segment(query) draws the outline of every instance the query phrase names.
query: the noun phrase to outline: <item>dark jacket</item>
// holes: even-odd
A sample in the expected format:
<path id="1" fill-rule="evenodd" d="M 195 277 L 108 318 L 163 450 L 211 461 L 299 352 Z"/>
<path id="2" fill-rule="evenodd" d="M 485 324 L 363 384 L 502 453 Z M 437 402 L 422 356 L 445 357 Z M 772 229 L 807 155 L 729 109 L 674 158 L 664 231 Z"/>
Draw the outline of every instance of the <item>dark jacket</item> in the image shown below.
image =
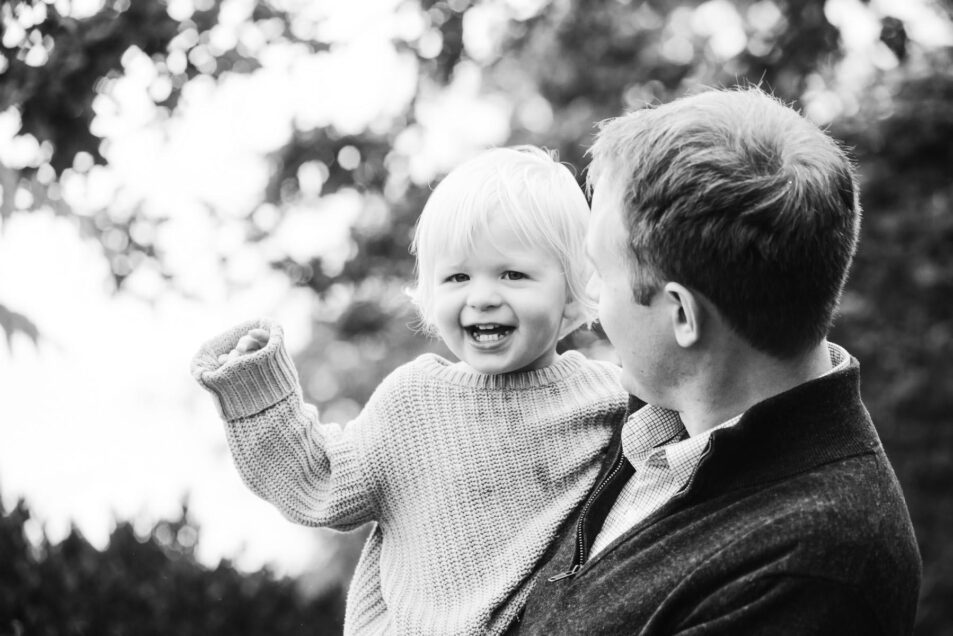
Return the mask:
<path id="1" fill-rule="evenodd" d="M 714 432 L 705 455 L 688 486 L 672 500 L 587 562 L 591 542 L 632 469 L 622 459 L 618 436 L 613 441 L 603 472 L 576 525 L 568 528 L 536 584 L 518 628 L 524 635 L 594 634 L 908 634 L 912 631 L 921 576 L 921 561 L 903 494 L 859 394 L 859 365 L 852 358 L 850 368 L 793 388 L 750 408 L 736 426 Z"/>

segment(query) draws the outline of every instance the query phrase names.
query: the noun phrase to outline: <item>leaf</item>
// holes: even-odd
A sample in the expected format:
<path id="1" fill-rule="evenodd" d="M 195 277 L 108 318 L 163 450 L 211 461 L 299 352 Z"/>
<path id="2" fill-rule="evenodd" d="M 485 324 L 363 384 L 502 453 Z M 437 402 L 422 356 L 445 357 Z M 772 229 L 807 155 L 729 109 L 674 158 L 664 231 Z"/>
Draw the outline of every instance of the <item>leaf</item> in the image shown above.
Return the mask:
<path id="1" fill-rule="evenodd" d="M 882 27 L 880 35 L 880 40 L 885 43 L 902 63 L 906 58 L 908 38 L 904 24 L 901 20 L 889 16 L 882 19 Z"/>
<path id="2" fill-rule="evenodd" d="M 37 345 L 39 340 L 39 331 L 34 322 L 24 315 L 13 311 L 0 304 L 0 325 L 6 334 L 8 349 L 12 350 L 12 340 L 15 333 L 21 332 L 33 341 L 34 345 Z"/>

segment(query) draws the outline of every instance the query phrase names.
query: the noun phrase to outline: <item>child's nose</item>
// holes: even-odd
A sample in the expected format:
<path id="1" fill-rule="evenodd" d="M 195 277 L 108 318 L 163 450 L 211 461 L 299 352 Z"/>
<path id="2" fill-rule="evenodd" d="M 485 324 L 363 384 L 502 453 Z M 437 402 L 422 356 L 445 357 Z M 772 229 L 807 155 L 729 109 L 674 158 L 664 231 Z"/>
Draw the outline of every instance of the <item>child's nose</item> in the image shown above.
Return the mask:
<path id="1" fill-rule="evenodd" d="M 485 310 L 499 305 L 503 302 L 498 289 L 494 282 L 488 281 L 477 280 L 472 280 L 469 290 L 467 301 L 468 306 L 480 310 Z"/>

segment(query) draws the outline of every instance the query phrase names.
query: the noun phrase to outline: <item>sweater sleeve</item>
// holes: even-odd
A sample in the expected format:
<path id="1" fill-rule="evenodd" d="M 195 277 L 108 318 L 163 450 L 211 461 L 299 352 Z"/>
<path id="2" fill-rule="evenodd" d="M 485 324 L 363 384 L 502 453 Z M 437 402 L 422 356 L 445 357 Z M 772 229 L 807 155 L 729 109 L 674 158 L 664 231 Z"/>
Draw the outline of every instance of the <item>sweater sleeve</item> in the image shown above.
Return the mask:
<path id="1" fill-rule="evenodd" d="M 259 320 L 243 323 L 204 344 L 192 360 L 192 372 L 197 381 L 212 394 L 225 424 L 227 438 L 234 462 L 244 482 L 257 495 L 276 506 L 285 516 L 296 523 L 346 530 L 376 518 L 376 505 L 367 479 L 359 442 L 364 414 L 345 427 L 320 423 L 315 408 L 303 402 L 296 370 L 284 346 L 281 327 L 268 321 Z M 218 356 L 231 350 L 240 337 L 256 326 L 269 330 L 269 340 L 262 349 L 219 366 Z"/>

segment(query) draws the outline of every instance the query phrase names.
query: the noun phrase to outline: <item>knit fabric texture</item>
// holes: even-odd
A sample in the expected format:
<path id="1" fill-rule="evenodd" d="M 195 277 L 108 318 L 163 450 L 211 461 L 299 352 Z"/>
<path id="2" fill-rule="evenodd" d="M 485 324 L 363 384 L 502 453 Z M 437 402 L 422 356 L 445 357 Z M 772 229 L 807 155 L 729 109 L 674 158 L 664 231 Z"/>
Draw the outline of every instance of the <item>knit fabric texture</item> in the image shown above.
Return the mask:
<path id="1" fill-rule="evenodd" d="M 618 368 L 569 351 L 543 370 L 493 376 L 475 373 L 429 353 L 395 370 L 381 383 L 356 419 L 344 426 L 319 422 L 316 409 L 303 403 L 295 367 L 283 345 L 281 327 L 265 320 L 244 323 L 205 344 L 193 360 L 193 376 L 216 397 L 236 467 L 251 490 L 277 507 L 288 519 L 301 524 L 347 530 L 372 521 L 377 523 L 362 554 L 348 595 L 345 634 L 501 634 L 522 608 L 541 563 L 561 527 L 593 485 L 612 432 L 622 426 L 628 399 L 618 380 Z M 220 366 L 217 359 L 253 327 L 267 328 L 271 337 L 264 348 Z"/>

